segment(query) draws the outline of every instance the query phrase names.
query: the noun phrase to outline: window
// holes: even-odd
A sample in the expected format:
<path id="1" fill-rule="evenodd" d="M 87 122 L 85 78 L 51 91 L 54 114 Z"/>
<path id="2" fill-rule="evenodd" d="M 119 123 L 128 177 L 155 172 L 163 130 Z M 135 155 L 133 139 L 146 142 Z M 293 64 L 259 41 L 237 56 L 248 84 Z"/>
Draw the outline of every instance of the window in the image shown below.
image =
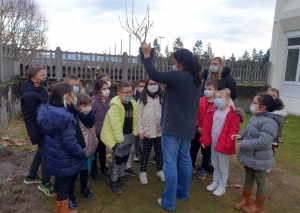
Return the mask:
<path id="1" fill-rule="evenodd" d="M 298 31 L 296 32 L 290 32 L 286 34 L 287 36 L 287 51 L 286 60 L 285 73 L 284 80 L 287 84 L 287 82 L 295 84 L 299 84 L 300 82 L 300 32 Z"/>

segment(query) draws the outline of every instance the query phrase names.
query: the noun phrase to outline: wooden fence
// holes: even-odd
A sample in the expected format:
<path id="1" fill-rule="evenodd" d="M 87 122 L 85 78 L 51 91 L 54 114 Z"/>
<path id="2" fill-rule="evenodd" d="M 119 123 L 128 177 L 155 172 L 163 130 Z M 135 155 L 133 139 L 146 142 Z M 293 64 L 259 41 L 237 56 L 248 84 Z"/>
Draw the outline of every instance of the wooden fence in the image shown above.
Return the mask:
<path id="1" fill-rule="evenodd" d="M 1 67 L 1 81 L 12 79 L 16 76 L 22 78 L 26 78 L 26 69 L 30 66 L 36 66 L 38 65 L 44 67 L 47 72 L 49 79 L 60 81 L 68 74 L 74 74 L 84 80 L 92 80 L 96 73 L 106 73 L 113 81 L 129 80 L 134 81 L 147 78 L 147 74 L 138 56 L 130 56 L 125 52 L 121 55 L 100 54 L 94 53 L 71 52 L 63 51 L 58 47 L 54 50 L 27 50 L 23 49 L 17 50 L 16 46 L 3 46 L 2 51 L 4 53 L 3 57 L 0 57 L 4 62 L 5 66 L 0 65 Z M 231 74 L 235 79 L 238 84 L 267 84 L 268 75 L 270 64 L 247 63 L 226 61 L 226 65 L 232 69 Z M 157 69 L 163 72 L 172 70 L 172 60 L 169 58 L 155 58 L 154 63 Z M 211 62 L 200 60 L 202 70 L 209 68 Z"/>

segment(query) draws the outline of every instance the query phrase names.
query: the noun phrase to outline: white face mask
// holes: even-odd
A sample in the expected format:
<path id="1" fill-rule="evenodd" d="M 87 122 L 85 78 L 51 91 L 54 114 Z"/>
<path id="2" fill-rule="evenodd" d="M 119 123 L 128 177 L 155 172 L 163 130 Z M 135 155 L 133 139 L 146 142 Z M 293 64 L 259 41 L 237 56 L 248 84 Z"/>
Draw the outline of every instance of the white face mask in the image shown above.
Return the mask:
<path id="1" fill-rule="evenodd" d="M 110 88 L 111 86 L 111 82 L 109 80 L 107 83 Z"/>
<path id="2" fill-rule="evenodd" d="M 254 105 L 250 105 L 250 111 L 254 114 L 256 115 L 259 114 L 259 113 L 260 112 L 255 110 L 255 106 Z"/>
<path id="3" fill-rule="evenodd" d="M 219 71 L 219 66 L 215 66 L 211 65 L 210 68 L 211 71 L 215 73 Z"/>
<path id="4" fill-rule="evenodd" d="M 104 97 L 108 97 L 110 93 L 110 91 L 111 90 L 107 89 L 103 91 L 102 92 L 102 93 Z"/>
<path id="5" fill-rule="evenodd" d="M 76 106 L 77 102 L 77 97 L 75 95 L 72 101 L 71 101 L 74 106 Z"/>
<path id="6" fill-rule="evenodd" d="M 205 90 L 204 93 L 205 96 L 208 97 L 208 98 L 213 96 L 213 92 L 210 90 Z"/>
<path id="7" fill-rule="evenodd" d="M 176 65 L 173 65 L 172 67 L 174 71 L 177 71 L 178 70 Z"/>
<path id="8" fill-rule="evenodd" d="M 144 87 L 138 87 L 138 89 L 137 89 L 140 94 L 144 89 Z"/>
<path id="9" fill-rule="evenodd" d="M 147 87 L 149 92 L 152 93 L 156 93 L 158 91 L 159 87 L 158 85 L 152 85 Z"/>
<path id="10" fill-rule="evenodd" d="M 89 107 L 82 107 L 80 111 L 82 113 L 85 115 L 88 115 L 91 111 L 91 106 L 87 106 Z"/>

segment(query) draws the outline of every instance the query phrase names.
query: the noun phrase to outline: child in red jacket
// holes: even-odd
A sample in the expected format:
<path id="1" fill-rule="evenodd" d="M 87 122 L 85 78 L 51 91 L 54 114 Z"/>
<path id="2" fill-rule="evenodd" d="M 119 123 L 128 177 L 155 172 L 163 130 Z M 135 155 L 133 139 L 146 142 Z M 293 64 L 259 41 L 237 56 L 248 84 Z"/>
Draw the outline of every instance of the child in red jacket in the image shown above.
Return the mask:
<path id="1" fill-rule="evenodd" d="M 235 141 L 231 139 L 231 136 L 239 131 L 239 124 L 243 121 L 244 113 L 241 109 L 234 109 L 230 104 L 230 90 L 226 88 L 226 89 L 218 91 L 215 96 L 214 103 L 217 108 L 211 111 L 206 113 L 204 119 L 203 124 L 202 135 L 200 139 L 203 148 L 211 146 L 211 157 L 212 165 L 214 168 L 213 178 L 213 182 L 205 188 L 209 191 L 213 191 L 214 196 L 220 196 L 226 192 L 225 188 L 227 185 L 228 173 L 229 155 L 235 154 L 236 150 Z"/>
<path id="2" fill-rule="evenodd" d="M 203 125 L 203 120 L 205 115 L 207 111 L 211 111 L 214 107 L 215 109 L 214 102 L 214 97 L 219 88 L 218 83 L 219 80 L 213 80 L 209 81 L 206 81 L 204 89 L 205 87 L 204 95 L 200 100 L 199 106 L 198 109 L 198 115 L 196 125 L 196 131 L 194 139 L 191 142 L 190 153 L 191 157 L 192 165 L 194 169 L 193 171 L 195 172 L 197 154 L 201 145 L 199 142 L 199 140 L 201 136 Z M 204 179 L 205 179 L 207 171 L 213 173 L 213 169 L 211 165 L 210 167 L 210 147 L 206 147 L 208 148 L 203 148 L 201 149 L 202 159 L 202 164 L 200 168 L 198 169 L 200 170 L 199 174 L 199 178 Z"/>

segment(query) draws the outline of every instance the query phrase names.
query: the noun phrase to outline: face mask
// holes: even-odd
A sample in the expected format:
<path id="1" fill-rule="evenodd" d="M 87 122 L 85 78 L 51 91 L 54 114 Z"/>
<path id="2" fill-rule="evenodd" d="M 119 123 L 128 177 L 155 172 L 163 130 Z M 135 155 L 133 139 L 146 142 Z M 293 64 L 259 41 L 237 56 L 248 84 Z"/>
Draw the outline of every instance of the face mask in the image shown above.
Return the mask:
<path id="1" fill-rule="evenodd" d="M 210 66 L 211 71 L 215 73 L 219 71 L 219 66 Z"/>
<path id="2" fill-rule="evenodd" d="M 48 78 L 46 77 L 42 78 L 40 80 L 40 85 L 43 86 L 47 86 L 48 82 Z"/>
<path id="3" fill-rule="evenodd" d="M 72 101 L 71 101 L 74 106 L 76 106 L 77 102 L 77 97 L 75 95 Z"/>
<path id="4" fill-rule="evenodd" d="M 110 88 L 111 86 L 111 82 L 109 80 L 107 83 Z"/>
<path id="5" fill-rule="evenodd" d="M 176 65 L 173 65 L 172 67 L 174 71 L 177 71 L 178 70 Z"/>
<path id="6" fill-rule="evenodd" d="M 80 111 L 82 113 L 85 115 L 88 115 L 91 111 L 91 106 L 87 106 L 89 107 L 82 107 Z"/>
<path id="7" fill-rule="evenodd" d="M 255 110 L 255 106 L 254 105 L 250 105 L 250 111 L 255 115 L 259 114 L 259 112 Z"/>
<path id="8" fill-rule="evenodd" d="M 215 98 L 214 101 L 215 106 L 220 109 L 224 107 L 225 106 L 225 102 L 224 99 L 220 98 Z"/>
<path id="9" fill-rule="evenodd" d="M 73 86 L 74 93 L 76 94 L 80 91 L 78 86 Z"/>
<path id="10" fill-rule="evenodd" d="M 213 92 L 210 90 L 205 90 L 204 93 L 205 96 L 208 97 L 212 97 L 213 96 Z"/>
<path id="11" fill-rule="evenodd" d="M 138 87 L 138 89 L 137 89 L 140 94 L 144 89 L 144 87 Z"/>
<path id="12" fill-rule="evenodd" d="M 132 96 L 128 97 L 124 97 L 123 100 L 127 102 L 130 102 L 132 100 Z"/>
<path id="13" fill-rule="evenodd" d="M 107 89 L 103 91 L 102 92 L 102 93 L 104 97 L 108 97 L 110 93 L 110 91 L 111 90 Z"/>
<path id="14" fill-rule="evenodd" d="M 157 92 L 159 88 L 158 85 L 152 85 L 147 87 L 150 93 L 156 93 Z"/>

